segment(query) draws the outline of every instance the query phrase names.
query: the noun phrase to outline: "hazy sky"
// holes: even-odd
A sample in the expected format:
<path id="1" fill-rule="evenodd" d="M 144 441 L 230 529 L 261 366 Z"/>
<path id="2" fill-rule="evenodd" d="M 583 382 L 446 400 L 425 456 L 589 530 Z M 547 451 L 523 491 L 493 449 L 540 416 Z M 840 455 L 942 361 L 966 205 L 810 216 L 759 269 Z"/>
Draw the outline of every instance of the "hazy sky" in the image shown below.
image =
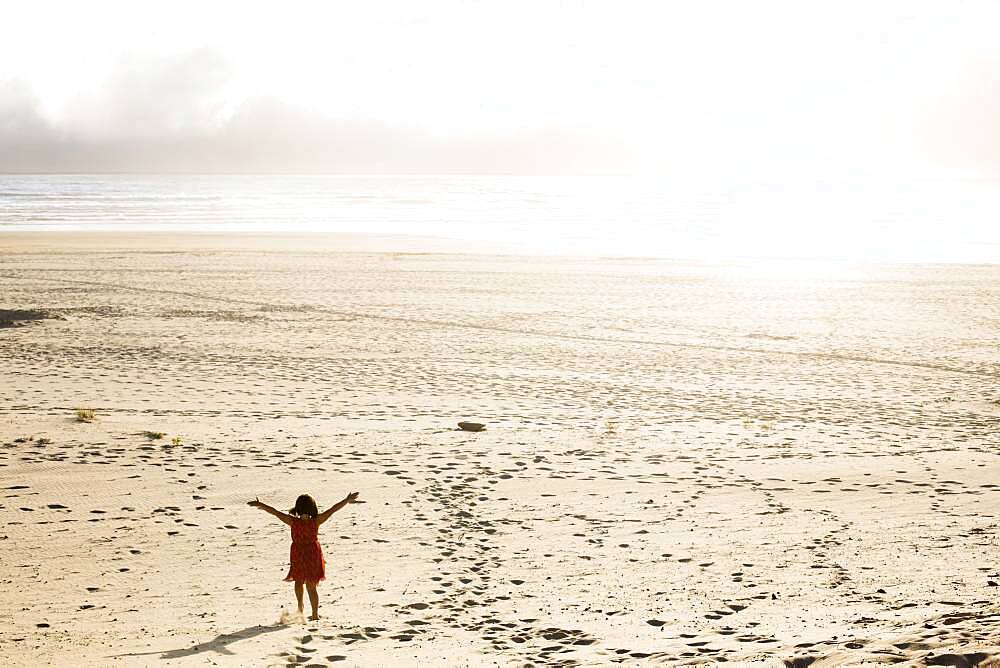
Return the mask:
<path id="1" fill-rule="evenodd" d="M 947 1 L 731 2 L 384 1 L 362 2 L 58 2 L 35 0 L 5 5 L 0 31 L 0 171 L 316 171 L 351 172 L 652 173 L 699 179 L 828 179 L 903 178 L 951 173 L 990 175 L 1000 167 L 1000 96 L 992 86 L 1000 76 L 1000 3 Z"/>
<path id="2" fill-rule="evenodd" d="M 625 174 L 624 186 L 576 184 L 581 196 L 563 200 L 594 218 L 592 246 L 602 251 L 629 240 L 628 252 L 674 253 L 687 236 L 718 230 L 703 254 L 718 253 L 722 245 L 759 254 L 1000 262 L 1000 2 L 902 0 L 818 2 L 797 0 L 649 2 L 374 0 L 362 2 L 76 1 L 6 2 L 0 27 L 0 173 L 5 172 L 296 172 L 364 174 Z M 545 231 L 558 251 L 578 229 L 578 214 L 556 224 L 553 211 L 539 203 L 535 236 Z"/>

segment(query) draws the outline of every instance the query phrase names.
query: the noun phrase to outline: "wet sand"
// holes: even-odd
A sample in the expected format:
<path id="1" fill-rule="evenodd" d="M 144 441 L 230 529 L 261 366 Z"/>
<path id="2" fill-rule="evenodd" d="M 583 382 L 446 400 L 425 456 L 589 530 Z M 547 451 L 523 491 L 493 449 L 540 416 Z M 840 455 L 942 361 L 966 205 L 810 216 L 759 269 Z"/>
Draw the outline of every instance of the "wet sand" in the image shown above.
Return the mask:
<path id="1" fill-rule="evenodd" d="M 646 260 L 586 260 L 470 255 L 402 240 L 75 234 L 0 235 L 0 352 L 0 577 L 0 664 L 196 665 L 582 665 L 741 662 L 751 665 L 997 665 L 1000 643 L 997 533 L 1000 515 L 1000 359 L 1000 269 L 988 267 L 857 268 L 814 277 Z M 353 489 L 362 493 L 320 531 L 328 562 L 318 624 L 283 617 L 295 602 L 285 574 L 289 542 L 285 526 L 244 504 L 255 495 L 282 509 L 306 491 L 328 506 Z M 487 423 L 481 434 L 455 430 L 460 419 Z M 77 407 L 93 408 L 93 421 L 77 420 Z"/>

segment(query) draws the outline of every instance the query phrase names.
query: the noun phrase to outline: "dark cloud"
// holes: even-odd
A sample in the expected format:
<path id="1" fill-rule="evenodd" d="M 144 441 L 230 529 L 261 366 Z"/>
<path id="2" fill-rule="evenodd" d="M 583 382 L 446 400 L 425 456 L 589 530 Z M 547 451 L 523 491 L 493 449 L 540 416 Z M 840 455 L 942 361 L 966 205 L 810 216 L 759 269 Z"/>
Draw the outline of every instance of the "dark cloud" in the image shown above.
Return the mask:
<path id="1" fill-rule="evenodd" d="M 223 59 L 208 50 L 188 53 L 166 61 L 124 61 L 103 88 L 71 100 L 66 122 L 48 121 L 30 87 L 16 80 L 0 84 L 0 172 L 30 173 L 133 172 L 214 172 L 237 173 L 276 172 L 382 173 L 566 173 L 608 171 L 623 157 L 611 141 L 543 128 L 508 135 L 482 134 L 435 135 L 412 128 L 392 126 L 372 120 L 331 118 L 269 98 L 248 99 L 234 109 L 227 107 L 227 91 L 233 76 Z"/>

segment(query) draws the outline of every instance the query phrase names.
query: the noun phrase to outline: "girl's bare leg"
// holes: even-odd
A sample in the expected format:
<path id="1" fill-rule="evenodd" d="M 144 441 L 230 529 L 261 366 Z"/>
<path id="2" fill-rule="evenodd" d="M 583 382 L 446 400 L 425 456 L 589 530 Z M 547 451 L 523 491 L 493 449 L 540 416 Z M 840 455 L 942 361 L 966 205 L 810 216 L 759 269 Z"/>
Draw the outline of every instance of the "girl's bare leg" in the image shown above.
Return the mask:
<path id="1" fill-rule="evenodd" d="M 312 610 L 312 615 L 308 618 L 311 620 L 319 620 L 318 609 L 318 599 L 317 582 L 307 582 L 306 585 Z"/>
<path id="2" fill-rule="evenodd" d="M 295 581 L 294 588 L 295 593 L 297 601 L 298 611 L 300 614 L 303 613 L 304 608 L 303 599 L 303 581 Z"/>

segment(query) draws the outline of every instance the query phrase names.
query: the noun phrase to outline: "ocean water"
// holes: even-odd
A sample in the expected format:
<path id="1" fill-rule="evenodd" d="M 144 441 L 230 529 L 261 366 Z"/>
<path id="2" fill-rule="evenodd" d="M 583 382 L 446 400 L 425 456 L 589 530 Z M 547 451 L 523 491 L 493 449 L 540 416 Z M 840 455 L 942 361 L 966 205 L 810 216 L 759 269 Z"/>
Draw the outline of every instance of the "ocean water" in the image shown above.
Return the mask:
<path id="1" fill-rule="evenodd" d="M 166 176 L 96 175 L 92 176 L 0 176 L 0 226 L 18 229 L 298 232 L 358 233 L 443 237 L 503 243 L 506 248 L 567 250 L 600 248 L 601 229 L 611 221 L 627 219 L 635 228 L 655 221 L 665 204 L 652 193 L 624 192 L 622 181 L 597 179 L 502 177 L 259 176 L 194 175 Z"/>
<path id="2" fill-rule="evenodd" d="M 303 232 L 428 236 L 483 242 L 501 252 L 631 256 L 692 259 L 767 258 L 815 258 L 881 261 L 1000 263 L 1000 190 L 989 184 L 965 182 L 902 182 L 876 188 L 870 184 L 745 183 L 739 186 L 680 182 L 675 179 L 617 177 L 432 176 L 99 175 L 0 175 L 0 230 L 111 230 Z"/>

